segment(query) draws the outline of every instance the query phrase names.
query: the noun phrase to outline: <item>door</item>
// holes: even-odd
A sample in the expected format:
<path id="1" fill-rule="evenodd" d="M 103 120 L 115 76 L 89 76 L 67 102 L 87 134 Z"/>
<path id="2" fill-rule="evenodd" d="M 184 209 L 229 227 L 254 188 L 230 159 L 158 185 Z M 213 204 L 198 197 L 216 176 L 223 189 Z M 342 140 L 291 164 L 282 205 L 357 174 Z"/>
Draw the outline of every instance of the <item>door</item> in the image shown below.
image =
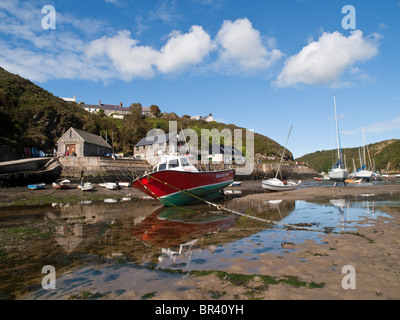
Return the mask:
<path id="1" fill-rule="evenodd" d="M 76 155 L 76 144 L 67 144 L 66 147 L 66 155 L 70 155 L 70 156 L 74 154 Z"/>

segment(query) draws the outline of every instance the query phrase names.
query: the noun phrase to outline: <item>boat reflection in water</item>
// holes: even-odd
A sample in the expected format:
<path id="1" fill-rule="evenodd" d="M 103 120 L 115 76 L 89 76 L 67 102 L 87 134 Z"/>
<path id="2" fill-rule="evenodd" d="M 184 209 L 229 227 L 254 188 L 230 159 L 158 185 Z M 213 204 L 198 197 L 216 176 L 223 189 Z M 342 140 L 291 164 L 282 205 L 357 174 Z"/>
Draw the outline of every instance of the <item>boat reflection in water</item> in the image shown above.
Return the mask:
<path id="1" fill-rule="evenodd" d="M 189 207 L 193 209 L 171 207 L 167 208 L 160 208 L 147 217 L 139 224 L 134 227 L 133 233 L 138 240 L 154 248 L 159 248 L 159 253 L 157 265 L 161 268 L 177 268 L 192 269 L 188 266 L 194 256 L 195 262 L 204 266 L 219 268 L 223 265 L 227 266 L 233 262 L 227 262 L 233 256 L 238 255 L 243 256 L 242 246 L 246 247 L 252 240 L 248 240 L 248 244 L 240 245 L 241 249 L 225 249 L 231 246 L 235 247 L 237 242 L 270 228 L 271 226 L 252 219 L 252 215 L 266 219 L 278 221 L 288 215 L 295 207 L 295 201 L 283 202 L 247 201 L 245 202 L 238 201 L 230 203 L 230 208 L 247 213 L 250 217 L 239 216 L 222 211 L 210 211 L 209 206 Z"/>
<path id="2" fill-rule="evenodd" d="M 231 215 L 223 215 L 221 211 L 204 211 L 204 207 L 197 210 L 193 208 L 189 210 L 182 208 L 168 207 L 170 208 L 160 208 L 147 217 L 139 224 L 134 227 L 133 233 L 139 241 L 143 241 L 146 245 L 156 247 L 161 250 L 157 262 L 162 263 L 165 258 L 171 259 L 174 263 L 178 257 L 184 260 L 184 264 L 188 266 L 195 246 L 205 245 L 208 241 L 204 241 L 204 237 L 211 238 L 213 234 L 234 227 L 236 218 Z"/>
<path id="3" fill-rule="evenodd" d="M 200 237 L 207 233 L 215 230 L 228 229 L 234 226 L 235 222 L 235 217 L 231 215 L 222 215 L 222 211 L 217 211 L 213 212 L 196 210 L 187 210 L 180 208 L 168 207 L 170 208 L 160 208 L 144 219 L 139 225 L 135 226 L 133 233 L 139 239 L 156 246 L 161 247 L 166 245 L 173 246 L 193 240 L 193 238 Z"/>

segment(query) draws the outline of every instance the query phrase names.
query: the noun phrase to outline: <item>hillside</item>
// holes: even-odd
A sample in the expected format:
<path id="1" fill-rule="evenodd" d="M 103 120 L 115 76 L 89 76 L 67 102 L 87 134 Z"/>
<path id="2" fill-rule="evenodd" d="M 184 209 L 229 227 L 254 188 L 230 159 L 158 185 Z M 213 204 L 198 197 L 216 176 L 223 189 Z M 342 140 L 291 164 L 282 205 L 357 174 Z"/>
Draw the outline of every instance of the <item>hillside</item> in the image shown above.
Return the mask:
<path id="1" fill-rule="evenodd" d="M 45 90 L 39 87 L 30 81 L 16 75 L 12 74 L 1 68 L 0 69 L 0 145 L 7 145 L 11 147 L 21 155 L 24 146 L 35 147 L 45 151 L 52 150 L 57 139 L 71 126 L 82 128 L 84 119 L 84 114 L 81 108 L 75 104 L 69 104 Z"/>
<path id="2" fill-rule="evenodd" d="M 367 165 L 371 162 L 372 166 L 375 164 L 375 168 L 385 173 L 389 162 L 390 162 L 390 170 L 399 171 L 400 169 L 400 140 L 396 139 L 391 139 L 372 144 L 369 144 L 366 150 Z M 332 166 L 332 165 L 337 159 L 337 150 L 325 150 L 305 155 L 295 160 L 308 163 L 309 167 L 319 172 L 323 171 L 328 172 Z M 346 159 L 347 168 L 351 171 L 353 171 L 353 158 L 357 168 L 360 167 L 359 147 L 355 148 L 346 148 L 342 150 L 343 154 Z M 361 146 L 361 157 L 363 154 L 363 150 Z M 368 154 L 368 149 L 369 151 L 369 157 Z"/>
<path id="3" fill-rule="evenodd" d="M 64 101 L 26 79 L 8 72 L 0 67 L 0 120 L 2 124 L 0 128 L 0 147 L 3 146 L 2 150 L 10 150 L 9 146 L 20 155 L 24 153 L 24 147 L 34 147 L 47 153 L 52 151 L 57 141 L 70 126 L 109 138 L 108 143 L 113 138 L 112 142 L 116 152 L 132 153 L 134 146 L 150 129 L 159 128 L 168 133 L 168 120 L 176 120 L 179 128 L 193 128 L 199 136 L 202 129 L 217 129 L 221 131 L 226 128 L 232 131 L 240 128 L 232 124 L 225 124 L 200 120 L 191 120 L 187 116 L 170 118 L 166 117 L 148 118 L 144 119 L 137 107 L 141 110 L 141 105 L 135 102 L 131 106 L 132 113 L 122 119 L 117 119 L 100 114 L 87 113 L 79 104 Z M 265 136 L 255 133 L 254 138 L 255 153 L 261 155 L 261 161 L 278 161 L 283 147 L 274 141 Z M 291 152 L 286 150 L 285 155 L 287 160 L 294 160 Z M 243 131 L 242 140 L 243 152 L 246 145 L 246 137 Z"/>

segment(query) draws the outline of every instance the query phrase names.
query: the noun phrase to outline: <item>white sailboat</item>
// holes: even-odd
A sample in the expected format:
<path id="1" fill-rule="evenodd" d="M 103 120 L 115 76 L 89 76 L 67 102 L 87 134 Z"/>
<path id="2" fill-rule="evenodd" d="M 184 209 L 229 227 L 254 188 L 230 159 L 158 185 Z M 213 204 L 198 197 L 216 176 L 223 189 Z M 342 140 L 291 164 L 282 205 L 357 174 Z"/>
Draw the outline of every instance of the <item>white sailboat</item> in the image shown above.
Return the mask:
<path id="1" fill-rule="evenodd" d="M 366 169 L 366 165 L 365 146 L 365 139 L 364 126 L 363 128 L 363 163 L 359 163 L 361 164 L 361 168 L 354 172 L 354 176 L 357 178 L 365 179 L 365 180 L 369 181 L 371 178 L 373 174 L 373 171 L 369 170 Z M 360 155 L 360 159 L 361 161 L 361 157 Z"/>
<path id="2" fill-rule="evenodd" d="M 282 181 L 277 178 L 280 171 L 280 169 L 286 147 L 290 134 L 292 127 L 291 125 L 289 132 L 285 147 L 284 148 L 275 178 L 268 179 L 262 181 L 262 186 L 263 188 L 271 191 L 292 190 L 296 189 L 300 186 L 301 182 L 301 180 L 297 182 L 297 183 L 290 180 L 286 181 Z"/>
<path id="3" fill-rule="evenodd" d="M 388 165 L 386 170 L 386 174 L 383 174 L 382 177 L 384 178 L 388 178 L 389 176 L 389 172 L 390 162 L 388 162 Z"/>
<path id="4" fill-rule="evenodd" d="M 349 173 L 347 169 L 344 167 L 342 159 L 340 144 L 339 131 L 337 115 L 336 107 L 336 103 L 335 96 L 334 97 L 334 105 L 335 115 L 336 129 L 338 152 L 338 160 L 337 162 L 328 173 L 330 179 L 334 181 L 336 186 L 336 182 L 341 181 L 345 182 L 345 181 L 348 177 Z"/>

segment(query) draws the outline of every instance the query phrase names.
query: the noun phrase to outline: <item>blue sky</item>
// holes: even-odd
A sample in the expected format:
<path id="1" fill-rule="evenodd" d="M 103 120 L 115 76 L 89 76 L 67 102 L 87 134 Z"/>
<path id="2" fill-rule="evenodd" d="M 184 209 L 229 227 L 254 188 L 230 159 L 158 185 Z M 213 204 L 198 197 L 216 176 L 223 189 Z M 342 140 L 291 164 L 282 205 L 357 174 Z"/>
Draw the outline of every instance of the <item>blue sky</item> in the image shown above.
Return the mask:
<path id="1" fill-rule="evenodd" d="M 0 0 L 0 66 L 13 73 L 19 74 L 60 97 L 74 97 L 89 104 L 105 103 L 129 105 L 139 101 L 143 106 L 158 105 L 163 112 L 174 112 L 180 115 L 207 115 L 211 113 L 219 121 L 252 129 L 284 145 L 291 124 L 293 128 L 287 148 L 297 157 L 316 151 L 336 148 L 333 99 L 334 93 L 336 98 L 342 147 L 355 147 L 363 144 L 362 129 L 364 125 L 367 144 L 400 137 L 400 0 L 385 1 L 293 0 L 280 1 L 266 0 L 153 0 L 101 0 L 69 1 L 39 0 L 28 1 L 14 0 Z M 355 29 L 343 28 L 342 20 L 351 12 L 341 10 L 346 5 L 353 5 L 355 14 Z M 55 8 L 55 29 L 47 29 L 42 26 L 50 23 L 42 9 L 46 4 Z"/>

